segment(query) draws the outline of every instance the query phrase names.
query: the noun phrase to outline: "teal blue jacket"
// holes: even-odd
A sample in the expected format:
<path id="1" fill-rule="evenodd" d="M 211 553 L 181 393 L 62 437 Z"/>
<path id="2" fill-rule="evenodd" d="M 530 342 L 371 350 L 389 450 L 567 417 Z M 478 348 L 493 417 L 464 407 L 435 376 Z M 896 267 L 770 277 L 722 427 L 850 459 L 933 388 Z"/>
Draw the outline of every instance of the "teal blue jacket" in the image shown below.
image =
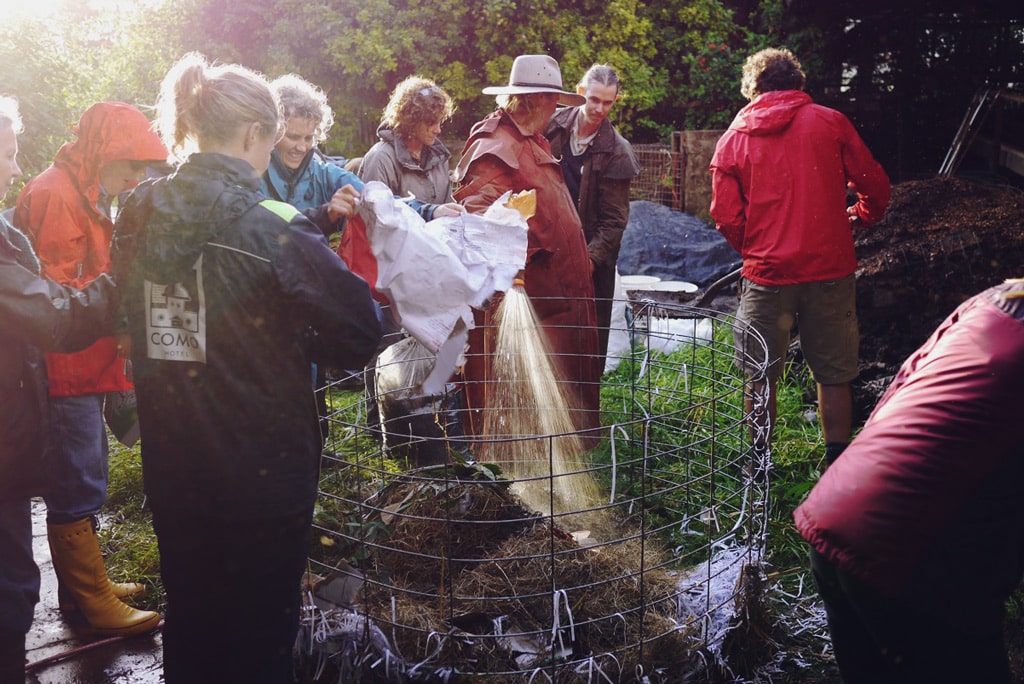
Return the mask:
<path id="1" fill-rule="evenodd" d="M 344 229 L 345 218 L 332 222 L 328 216 L 327 205 L 336 191 L 346 185 L 352 185 L 360 194 L 366 184 L 356 174 L 347 170 L 314 148 L 294 172 L 285 167 L 276 149 L 272 152 L 270 165 L 262 177 L 263 192 L 269 198 L 288 203 L 301 211 L 327 236 Z M 414 200 L 409 204 L 426 221 L 431 220 L 437 205 Z"/>
<path id="2" fill-rule="evenodd" d="M 269 198 L 288 203 L 301 211 L 327 236 L 344 228 L 344 219 L 332 223 L 328 216 L 327 205 L 336 191 L 346 185 L 351 185 L 360 193 L 365 185 L 356 174 L 346 170 L 340 165 L 330 160 L 318 150 L 312 149 L 296 171 L 289 170 L 282 162 L 276 149 L 272 152 L 270 164 L 262 179 L 263 192 Z"/>

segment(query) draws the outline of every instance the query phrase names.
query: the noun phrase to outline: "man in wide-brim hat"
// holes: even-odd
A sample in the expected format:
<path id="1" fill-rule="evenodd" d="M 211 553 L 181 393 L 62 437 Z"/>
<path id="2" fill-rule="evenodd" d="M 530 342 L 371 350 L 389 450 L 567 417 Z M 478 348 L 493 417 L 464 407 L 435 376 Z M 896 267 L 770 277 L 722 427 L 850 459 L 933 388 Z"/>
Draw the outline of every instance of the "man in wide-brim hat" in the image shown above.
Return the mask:
<path id="1" fill-rule="evenodd" d="M 514 59 L 508 85 L 483 88 L 483 93 L 497 95 L 498 109 L 473 127 L 455 174 L 459 187 L 453 196 L 471 212 L 482 213 L 506 191 L 536 190 L 537 212 L 529 221 L 528 254 L 524 272 L 525 289 L 531 300 L 550 347 L 551 357 L 578 430 L 599 426 L 599 395 L 601 370 L 590 259 L 581 224 L 558 162 L 541 132 L 558 105 L 578 106 L 584 102 L 583 96 L 563 90 L 558 62 L 548 55 L 522 55 Z M 483 413 L 489 403 L 486 389 L 492 386 L 491 355 L 494 350 L 492 308 L 478 317 L 477 326 L 471 333 L 464 374 L 469 429 L 476 434 L 481 433 Z"/>

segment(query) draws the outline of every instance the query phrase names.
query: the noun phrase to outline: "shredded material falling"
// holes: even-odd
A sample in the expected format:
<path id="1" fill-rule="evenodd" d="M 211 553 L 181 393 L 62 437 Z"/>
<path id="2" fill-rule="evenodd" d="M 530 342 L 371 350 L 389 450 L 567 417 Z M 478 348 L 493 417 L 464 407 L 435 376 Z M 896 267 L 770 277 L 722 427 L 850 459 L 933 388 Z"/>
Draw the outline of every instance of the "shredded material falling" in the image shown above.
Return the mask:
<path id="1" fill-rule="evenodd" d="M 495 321 L 497 332 L 493 369 L 494 382 L 490 390 L 484 430 L 489 439 L 485 459 L 499 464 L 507 475 L 516 482 L 513 490 L 530 507 L 545 514 L 555 514 L 586 510 L 598 504 L 601 490 L 589 472 L 583 456 L 585 449 L 575 430 L 568 402 L 561 389 L 561 376 L 552 359 L 547 341 L 528 296 L 521 285 L 509 289 L 496 310 Z"/>

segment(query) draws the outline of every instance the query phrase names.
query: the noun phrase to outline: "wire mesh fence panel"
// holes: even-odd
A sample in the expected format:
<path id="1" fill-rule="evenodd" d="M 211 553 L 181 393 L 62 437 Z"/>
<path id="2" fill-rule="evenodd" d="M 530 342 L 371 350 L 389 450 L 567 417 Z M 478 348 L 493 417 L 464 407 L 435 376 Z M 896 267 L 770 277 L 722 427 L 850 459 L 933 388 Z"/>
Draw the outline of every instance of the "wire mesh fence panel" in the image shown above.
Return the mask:
<path id="1" fill-rule="evenodd" d="M 650 144 L 633 144 L 633 149 L 641 168 L 639 176 L 633 179 L 630 188 L 631 200 L 644 200 L 664 204 L 678 210 L 681 206 L 681 198 L 677 197 L 677 186 L 675 177 L 677 173 L 677 154 L 673 152 L 669 145 L 657 143 Z"/>
<path id="2" fill-rule="evenodd" d="M 588 428 L 551 432 L 539 428 L 558 424 L 541 415 L 559 408 L 528 403 L 531 393 L 513 393 L 524 405 L 502 405 L 484 428 L 467 428 L 466 389 L 456 376 L 442 394 L 423 397 L 414 383 L 430 355 L 383 356 L 376 368 L 375 392 L 331 390 L 331 435 L 323 464 L 302 636 L 306 681 L 433 681 L 480 675 L 494 682 L 522 682 L 543 674 L 550 681 L 682 681 L 707 669 L 744 600 L 750 600 L 749 567 L 759 572 L 767 529 L 767 482 L 752 450 L 744 398 L 753 388 L 736 365 L 731 320 L 726 314 L 679 305 L 631 303 L 630 323 L 611 334 L 627 335 L 631 343 L 601 378 L 599 421 L 584 420 Z M 579 387 L 559 387 L 558 373 L 532 381 L 554 383 L 557 396 L 576 396 Z M 512 379 L 498 376 L 484 394 L 492 401 Z"/>

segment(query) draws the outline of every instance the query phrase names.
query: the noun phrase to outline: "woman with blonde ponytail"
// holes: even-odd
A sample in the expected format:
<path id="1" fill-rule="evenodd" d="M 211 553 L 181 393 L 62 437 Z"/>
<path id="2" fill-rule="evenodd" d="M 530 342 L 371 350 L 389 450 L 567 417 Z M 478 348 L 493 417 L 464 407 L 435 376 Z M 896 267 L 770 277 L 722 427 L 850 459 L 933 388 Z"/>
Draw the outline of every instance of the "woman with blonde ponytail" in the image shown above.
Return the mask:
<path id="1" fill-rule="evenodd" d="M 157 535 L 168 605 L 164 635 L 164 673 L 166 684 L 210 682 L 292 682 L 292 648 L 298 628 L 301 578 L 310 544 L 321 440 L 310 377 L 311 363 L 360 368 L 375 350 L 380 337 L 380 313 L 365 282 L 350 272 L 310 221 L 290 205 L 264 198 L 259 185 L 283 126 L 278 101 L 263 76 L 238 65 L 211 65 L 194 53 L 177 62 L 164 80 L 158 105 L 158 129 L 180 166 L 169 176 L 142 184 L 127 202 L 116 226 L 117 272 L 129 328 L 138 401 L 145 486 Z"/>

